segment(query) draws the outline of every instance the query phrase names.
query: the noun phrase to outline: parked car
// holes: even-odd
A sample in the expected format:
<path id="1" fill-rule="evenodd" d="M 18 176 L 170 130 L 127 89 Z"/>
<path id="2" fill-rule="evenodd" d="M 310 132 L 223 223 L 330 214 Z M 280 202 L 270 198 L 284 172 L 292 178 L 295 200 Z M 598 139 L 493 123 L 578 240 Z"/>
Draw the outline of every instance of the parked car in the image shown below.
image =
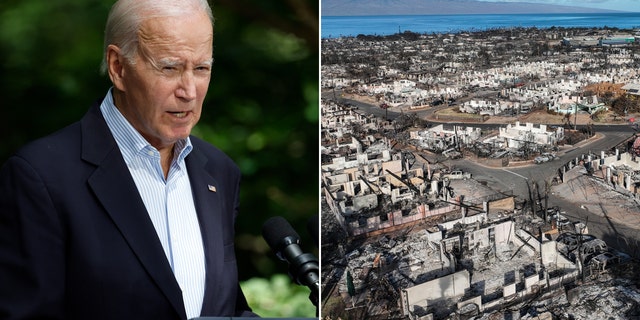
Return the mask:
<path id="1" fill-rule="evenodd" d="M 556 157 L 554 154 L 550 153 L 544 153 L 539 156 L 533 159 L 536 164 L 538 164 L 550 161 L 555 159 Z"/>

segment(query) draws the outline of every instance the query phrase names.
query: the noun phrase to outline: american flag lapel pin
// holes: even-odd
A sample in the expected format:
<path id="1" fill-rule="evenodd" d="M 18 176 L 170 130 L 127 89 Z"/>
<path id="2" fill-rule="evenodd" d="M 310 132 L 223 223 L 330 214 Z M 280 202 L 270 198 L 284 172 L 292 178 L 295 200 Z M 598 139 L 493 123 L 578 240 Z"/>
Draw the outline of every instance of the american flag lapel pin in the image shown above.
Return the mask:
<path id="1" fill-rule="evenodd" d="M 208 190 L 212 192 L 216 192 L 217 191 L 215 186 L 209 185 L 208 186 Z"/>

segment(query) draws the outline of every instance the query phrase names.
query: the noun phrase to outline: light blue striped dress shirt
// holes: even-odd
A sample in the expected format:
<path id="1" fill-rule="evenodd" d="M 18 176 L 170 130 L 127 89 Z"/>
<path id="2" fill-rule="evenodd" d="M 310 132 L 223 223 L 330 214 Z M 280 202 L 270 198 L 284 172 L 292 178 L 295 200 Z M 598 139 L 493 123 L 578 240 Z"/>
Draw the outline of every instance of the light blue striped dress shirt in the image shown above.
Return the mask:
<path id="1" fill-rule="evenodd" d="M 162 170 L 159 152 L 144 139 L 123 116 L 114 104 L 110 89 L 100 107 L 107 124 L 117 143 L 148 212 L 177 281 L 181 288 L 188 318 L 199 317 L 204 297 L 205 268 L 203 244 L 189 179 L 184 159 L 193 148 L 189 138 L 177 142 L 174 148 L 174 157 L 166 179 Z"/>

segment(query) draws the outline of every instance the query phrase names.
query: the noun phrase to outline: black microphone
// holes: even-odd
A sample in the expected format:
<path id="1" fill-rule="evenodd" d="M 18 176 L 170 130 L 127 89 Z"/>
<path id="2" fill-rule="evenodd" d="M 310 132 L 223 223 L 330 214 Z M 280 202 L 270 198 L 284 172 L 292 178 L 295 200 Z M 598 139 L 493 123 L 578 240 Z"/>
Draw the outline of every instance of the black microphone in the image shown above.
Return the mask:
<path id="1" fill-rule="evenodd" d="M 313 215 L 307 222 L 307 231 L 308 231 L 316 246 L 317 247 L 319 247 L 319 219 L 318 215 Z"/>
<path id="2" fill-rule="evenodd" d="M 309 287 L 313 296 L 317 296 L 319 292 L 319 266 L 318 261 L 311 253 L 303 253 L 300 247 L 300 241 L 299 236 L 287 221 L 281 217 L 273 217 L 266 221 L 262 228 L 262 233 L 263 237 L 271 248 L 281 260 L 289 262 L 289 275 L 295 283 Z M 318 302 L 312 299 L 316 307 Z"/>

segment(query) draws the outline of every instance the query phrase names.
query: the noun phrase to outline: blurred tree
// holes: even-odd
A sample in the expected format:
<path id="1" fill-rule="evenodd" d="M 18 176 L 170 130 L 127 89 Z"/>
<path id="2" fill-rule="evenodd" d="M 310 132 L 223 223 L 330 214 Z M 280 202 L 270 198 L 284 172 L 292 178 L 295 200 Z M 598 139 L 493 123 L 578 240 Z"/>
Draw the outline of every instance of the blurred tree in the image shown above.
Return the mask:
<path id="1" fill-rule="evenodd" d="M 202 118 L 193 133 L 216 145 L 231 156 L 242 169 L 241 213 L 238 223 L 238 256 L 241 279 L 286 272 L 286 265 L 277 262 L 260 235 L 261 224 L 270 217 L 278 215 L 288 219 L 301 236 L 305 251 L 315 251 L 305 228 L 308 218 L 318 213 L 318 69 L 318 0 L 265 1 L 253 0 L 234 1 L 220 0 L 212 4 L 215 16 L 214 67 L 211 83 Z M 105 19 L 114 0 L 3 0 L 0 4 L 0 94 L 3 98 L 2 104 L 0 158 L 0 164 L 21 145 L 78 120 L 92 104 L 103 97 L 110 86 L 108 78 L 99 74 Z"/>

